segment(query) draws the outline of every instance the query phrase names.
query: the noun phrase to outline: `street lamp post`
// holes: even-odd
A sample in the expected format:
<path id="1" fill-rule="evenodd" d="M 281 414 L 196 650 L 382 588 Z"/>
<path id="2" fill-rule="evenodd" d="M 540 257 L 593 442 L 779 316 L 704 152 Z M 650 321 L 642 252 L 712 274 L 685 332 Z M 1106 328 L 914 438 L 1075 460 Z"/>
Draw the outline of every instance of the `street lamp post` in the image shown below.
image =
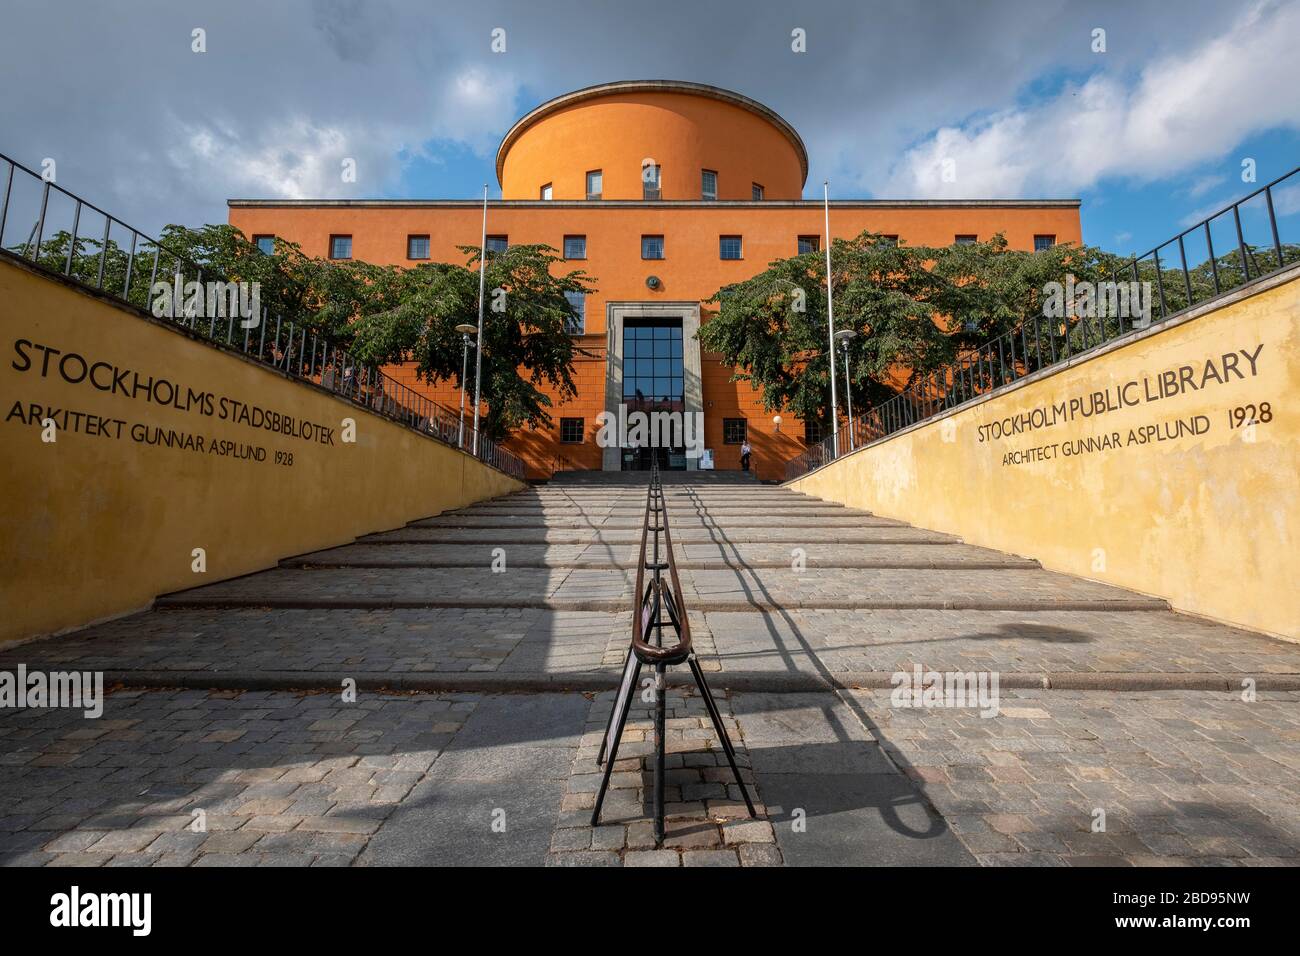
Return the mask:
<path id="1" fill-rule="evenodd" d="M 460 412 L 458 434 L 458 448 L 463 448 L 464 413 L 465 409 L 467 386 L 467 358 L 470 341 L 470 333 L 476 332 L 476 326 L 466 323 L 461 323 L 454 328 L 462 334 L 463 343 L 461 388 Z"/>
<path id="2" fill-rule="evenodd" d="M 834 333 L 834 338 L 839 341 L 844 353 L 845 369 L 845 381 L 844 386 L 847 403 L 850 450 L 855 449 L 855 442 L 851 393 L 851 384 L 849 360 L 849 348 L 851 340 L 858 334 L 852 329 L 842 329 Z"/>
<path id="3" fill-rule="evenodd" d="M 474 409 L 473 455 L 478 456 L 480 410 L 481 406 L 481 387 L 482 341 L 483 333 L 486 255 L 486 228 L 488 193 L 488 187 L 485 183 L 483 192 L 482 237 L 480 252 L 480 270 L 477 335 L 476 342 L 476 365 Z"/>
<path id="4" fill-rule="evenodd" d="M 824 181 L 824 208 L 827 299 L 829 355 L 831 396 L 830 423 L 832 430 L 832 458 L 839 458 L 839 438 L 838 434 L 836 373 L 834 359 L 834 330 L 832 290 L 831 238 L 829 228 L 829 191 L 828 181 Z"/>

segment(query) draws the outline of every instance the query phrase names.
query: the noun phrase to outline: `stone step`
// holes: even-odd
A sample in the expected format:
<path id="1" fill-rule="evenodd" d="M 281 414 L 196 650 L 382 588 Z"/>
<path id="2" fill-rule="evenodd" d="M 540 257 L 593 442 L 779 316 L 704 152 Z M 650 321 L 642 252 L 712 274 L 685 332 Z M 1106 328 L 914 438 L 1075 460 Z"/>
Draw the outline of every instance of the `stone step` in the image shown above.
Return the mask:
<path id="1" fill-rule="evenodd" d="M 562 519 L 564 515 L 591 514 L 641 515 L 646 509 L 646 501 L 633 502 L 565 503 L 554 505 L 538 505 L 528 502 L 513 504 L 505 502 L 471 506 L 442 513 L 458 515 L 514 515 L 555 516 Z M 668 511 L 706 511 L 710 514 L 720 515 L 743 514 L 747 511 L 765 511 L 777 509 L 791 515 L 864 515 L 870 512 L 839 505 L 827 505 L 821 502 L 779 501 L 764 503 L 720 503 L 685 501 L 668 501 Z"/>
<path id="2" fill-rule="evenodd" d="M 849 528 L 822 528 L 811 534 L 807 530 L 795 527 L 706 528 L 702 526 L 682 527 L 671 525 L 674 545 L 679 547 L 695 543 L 719 543 L 734 545 L 765 543 L 807 547 L 812 541 L 841 545 L 910 544 L 947 544 L 961 542 L 958 537 L 897 524 L 887 524 Z M 627 545 L 640 544 L 641 529 L 604 529 L 587 526 L 560 529 L 537 526 L 530 528 L 485 528 L 409 527 L 363 536 L 357 542 L 365 544 L 421 544 L 430 543 L 507 545 L 511 544 L 596 545 Z"/>
<path id="3" fill-rule="evenodd" d="M 635 568 L 640 551 L 639 542 L 615 545 L 513 545 L 503 548 L 477 542 L 473 544 L 353 544 L 294 557 L 281 562 L 282 567 L 489 567 L 496 558 L 496 552 L 503 551 L 507 568 Z M 809 572 L 825 568 L 927 568 L 961 570 L 1015 567 L 1038 568 L 1038 562 L 992 550 L 957 544 L 939 547 L 928 544 L 853 546 L 812 543 L 803 548 L 802 558 Z M 796 557 L 788 546 L 756 544 L 734 546 L 720 543 L 676 545 L 676 562 L 679 569 L 724 569 L 729 567 L 790 568 Z"/>
<path id="4" fill-rule="evenodd" d="M 525 505 L 532 507 L 567 506 L 644 507 L 648 496 L 644 493 L 609 496 L 565 496 L 550 498 L 511 496 L 480 504 L 485 507 L 514 507 Z M 791 494 L 759 496 L 664 495 L 668 506 L 700 504 L 707 506 L 717 505 L 734 506 L 766 506 L 776 504 L 787 504 L 792 506 L 839 507 L 843 505 L 813 498 Z"/>
<path id="5" fill-rule="evenodd" d="M 777 525 L 809 529 L 844 528 L 905 526 L 903 522 L 867 515 L 843 515 L 807 517 L 793 517 L 755 512 L 748 512 L 717 520 L 706 514 L 669 511 L 670 527 L 725 527 L 728 532 L 734 529 L 771 527 Z M 603 518 L 591 517 L 566 517 L 496 516 L 448 514 L 414 521 L 408 526 L 414 528 L 481 528 L 488 529 L 531 528 L 538 529 L 597 528 L 641 531 L 643 518 L 617 515 Z"/>
<path id="6" fill-rule="evenodd" d="M 223 675 L 246 675 L 249 687 L 268 675 L 294 673 L 305 675 L 295 686 L 315 687 L 314 676 L 327 673 L 331 687 L 337 687 L 339 676 L 366 674 L 390 675 L 435 673 L 451 675 L 490 672 L 527 676 L 594 671 L 611 661 L 616 666 L 630 638 L 631 611 L 579 611 L 536 608 L 403 608 L 397 609 L 246 607 L 170 608 L 111 621 L 41 644 L 41 662 L 51 668 L 83 663 L 90 670 L 163 674 L 206 672 L 216 679 Z M 31 647 L 0 652 L 0 661 L 32 662 Z"/>
<path id="7" fill-rule="evenodd" d="M 792 496 L 806 498 L 814 497 L 789 487 L 772 485 L 749 485 L 741 487 L 679 486 L 664 485 L 662 489 L 665 496 L 676 497 L 689 497 L 694 496 L 720 498 L 728 497 L 745 498 Z M 649 483 L 634 486 L 616 487 L 565 488 L 561 489 L 542 488 L 528 488 L 510 493 L 509 497 L 568 498 L 601 497 L 630 497 L 645 496 L 650 488 Z"/>
<path id="8" fill-rule="evenodd" d="M 1163 601 L 1097 583 L 1041 570 L 1011 568 L 995 570 L 863 569 L 798 573 L 788 569 L 681 570 L 683 597 L 688 610 L 762 610 L 784 608 L 870 609 L 874 608 L 1147 610 L 1168 608 Z M 485 568 L 279 568 L 158 598 L 158 607 L 250 606 L 271 607 L 544 607 L 577 610 L 622 610 L 630 606 L 633 575 L 627 570 L 516 568 L 497 574 Z"/>
<path id="9" fill-rule="evenodd" d="M 0 650 L 0 669 L 62 670 L 102 671 L 135 684 L 336 689 L 342 676 L 377 686 L 401 687 L 403 680 L 441 679 L 444 687 L 469 687 L 479 678 L 504 690 L 548 683 L 553 687 L 612 687 L 628 643 L 632 612 L 502 608 L 314 609 L 227 607 L 168 609 L 121 618 L 50 640 Z M 999 672 L 1002 687 L 1125 687 L 1138 690 L 1164 686 L 1197 688 L 1236 689 L 1247 675 L 1263 690 L 1300 675 L 1300 650 L 1293 644 L 1167 611 L 841 610 L 791 610 L 756 613 L 717 611 L 692 614 L 692 627 L 715 688 L 743 686 L 787 692 L 801 684 L 890 687 L 892 674 L 913 669 Z"/>
<path id="10" fill-rule="evenodd" d="M 688 496 L 694 494 L 722 497 L 730 495 L 740 497 L 753 496 L 806 495 L 791 488 L 779 485 L 751 484 L 736 486 L 720 486 L 707 484 L 695 485 L 663 485 L 664 495 Z M 511 494 L 518 496 L 563 497 L 633 495 L 644 495 L 650 486 L 648 481 L 618 486 L 558 487 L 543 486 L 531 487 Z"/>
<path id="11" fill-rule="evenodd" d="M 622 471 L 574 470 L 557 472 L 551 479 L 539 487 L 563 487 L 589 485 L 615 486 L 645 484 L 650 480 L 651 471 Z M 737 470 L 686 470 L 676 471 L 664 470 L 659 473 L 663 485 L 702 484 L 717 486 L 746 486 L 760 484 L 756 473 Z"/>
<path id="12" fill-rule="evenodd" d="M 948 610 L 795 610 L 759 614 L 715 610 L 701 614 L 726 671 L 743 671 L 753 674 L 830 674 L 865 682 L 871 674 L 884 677 L 917 666 L 942 672 L 992 671 L 1007 674 L 1072 674 L 1076 685 L 1089 676 L 1103 687 L 1108 678 L 1130 674 L 1167 675 L 1239 674 L 1264 682 L 1268 675 L 1300 675 L 1300 647 L 1220 624 L 1156 609 L 1118 613 L 1090 610 L 981 610 L 977 612 Z"/>

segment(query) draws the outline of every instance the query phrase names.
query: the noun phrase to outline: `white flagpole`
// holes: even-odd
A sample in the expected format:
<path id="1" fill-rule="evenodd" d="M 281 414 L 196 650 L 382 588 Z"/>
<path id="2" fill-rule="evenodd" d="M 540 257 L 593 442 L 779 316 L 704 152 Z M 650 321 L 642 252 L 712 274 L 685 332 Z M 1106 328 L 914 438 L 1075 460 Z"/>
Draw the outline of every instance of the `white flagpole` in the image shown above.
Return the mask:
<path id="1" fill-rule="evenodd" d="M 831 399 L 830 414 L 830 425 L 832 429 L 832 453 L 834 458 L 839 458 L 838 441 L 837 397 L 834 329 L 833 314 L 831 260 L 831 241 L 829 227 L 829 212 L 828 181 L 824 181 L 825 254 L 826 258 L 828 326 L 828 352 L 830 371 Z"/>
<path id="2" fill-rule="evenodd" d="M 485 284 L 486 244 L 486 228 L 488 193 L 488 185 L 484 185 L 482 237 L 480 251 L 480 277 L 476 347 L 473 453 L 478 455 L 481 399 L 481 379 Z"/>

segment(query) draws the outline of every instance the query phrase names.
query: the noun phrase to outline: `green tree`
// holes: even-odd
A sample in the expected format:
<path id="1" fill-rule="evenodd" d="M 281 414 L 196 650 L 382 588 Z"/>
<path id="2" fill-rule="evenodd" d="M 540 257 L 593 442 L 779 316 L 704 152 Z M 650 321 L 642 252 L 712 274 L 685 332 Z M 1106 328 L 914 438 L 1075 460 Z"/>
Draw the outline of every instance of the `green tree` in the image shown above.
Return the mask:
<path id="1" fill-rule="evenodd" d="M 939 247 L 908 246 L 866 231 L 853 239 L 833 241 L 831 252 L 836 330 L 852 329 L 856 334 L 849 347 L 849 375 L 845 383 L 843 351 L 836 351 L 839 408 L 844 412 L 846 389 L 851 392 L 855 411 L 866 411 L 951 362 L 960 355 L 1041 317 L 1046 283 L 1102 278 L 1118 260 L 1097 250 L 1063 244 L 1035 254 L 1010 250 L 1001 234 L 986 242 Z M 827 345 L 824 253 L 810 253 L 774 262 L 761 274 L 723 288 L 713 297 L 719 308 L 698 333 L 703 348 L 717 354 L 722 364 L 736 367 L 733 380 L 748 381 L 761 390 L 767 410 L 786 409 L 806 420 L 828 422 L 830 396 Z"/>
<path id="2" fill-rule="evenodd" d="M 468 259 L 465 265 L 433 263 L 407 268 L 307 257 L 297 245 L 276 238 L 272 252 L 265 253 L 232 225 L 207 225 L 197 228 L 168 225 L 158 242 L 139 240 L 134 255 L 110 238 L 105 251 L 102 241 L 79 235 L 69 267 L 70 232 L 60 230 L 42 241 L 38 250 L 20 244 L 12 249 L 53 271 L 67 274 L 151 310 L 150 277 L 169 283 L 179 268 L 186 282 L 198 279 L 257 282 L 272 330 L 290 322 L 367 362 L 378 364 L 413 361 L 422 380 L 461 382 L 462 339 L 455 325 L 478 322 L 478 246 L 460 248 Z M 489 253 L 486 270 L 487 308 L 485 313 L 482 398 L 488 407 L 483 426 L 486 435 L 498 439 L 522 425 L 550 425 L 548 387 L 564 400 L 576 395 L 572 361 L 579 352 L 569 326 L 576 317 L 565 293 L 590 293 L 595 287 L 581 270 L 559 274 L 556 268 L 563 261 L 546 245 L 517 245 L 501 253 Z M 473 392 L 473 359 L 471 355 L 467 387 Z M 98 283 L 102 251 L 104 279 Z M 126 286 L 128 262 L 131 270 L 130 287 Z"/>
<path id="3" fill-rule="evenodd" d="M 588 293 L 595 288 L 582 270 L 556 274 L 551 270 L 562 261 L 548 245 L 515 245 L 500 253 L 487 254 L 482 367 L 482 398 L 488 407 L 482 426 L 487 436 L 499 439 L 521 425 L 549 426 L 552 400 L 542 387 L 547 385 L 564 401 L 576 395 L 572 361 L 580 353 L 568 328 L 575 316 L 565 293 Z M 418 376 L 425 381 L 451 381 L 474 392 L 474 354 L 470 354 L 466 382 L 461 381 L 462 340 L 456 324 L 477 324 L 479 279 L 479 247 L 460 247 L 468 258 L 466 265 L 428 264 L 397 271 L 394 290 L 387 296 L 392 306 L 362 313 L 352 325 L 355 352 L 361 359 L 378 363 L 414 361 Z"/>
<path id="4" fill-rule="evenodd" d="M 720 289 L 712 299 L 719 307 L 698 332 L 702 349 L 718 354 L 721 364 L 735 367 L 732 380 L 747 381 L 761 389 L 767 410 L 785 409 L 806 420 L 827 421 L 829 410 L 829 378 L 824 253 L 814 252 L 771 263 L 763 273 Z M 936 319 L 948 305 L 949 283 L 926 266 L 933 250 L 902 245 L 878 234 L 866 233 L 849 240 L 835 240 L 831 250 L 836 329 L 852 328 L 859 335 L 850 346 L 851 387 L 855 404 L 878 401 L 898 388 L 898 369 L 927 370 L 951 358 L 953 345 Z M 836 358 L 841 402 L 844 394 L 843 355 L 837 350 Z"/>

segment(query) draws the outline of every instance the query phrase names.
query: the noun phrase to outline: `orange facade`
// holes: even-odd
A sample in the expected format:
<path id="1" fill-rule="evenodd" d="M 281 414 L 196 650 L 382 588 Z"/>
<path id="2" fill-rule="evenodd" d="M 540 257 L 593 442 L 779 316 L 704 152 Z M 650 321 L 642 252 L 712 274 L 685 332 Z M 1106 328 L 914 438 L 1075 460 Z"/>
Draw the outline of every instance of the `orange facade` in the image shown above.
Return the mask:
<path id="1" fill-rule="evenodd" d="M 508 133 L 497 160 L 506 199 L 488 203 L 488 235 L 505 237 L 512 244 L 541 242 L 563 251 L 565 236 L 585 236 L 586 259 L 567 263 L 592 275 L 598 289 L 586 298 L 585 332 L 578 343 L 592 355 L 576 362 L 577 397 L 551 410 L 555 421 L 548 431 L 523 430 L 507 443 L 527 460 L 532 477 L 562 469 L 611 467 L 595 440 L 598 415 L 612 406 L 606 392 L 614 364 L 622 368 L 621 343 L 607 333 L 607 316 L 635 314 L 639 305 L 660 314 L 698 315 L 721 286 L 760 272 L 772 261 L 797 254 L 799 236 L 823 237 L 823 204 L 799 199 L 807 164 L 802 143 L 783 120 L 742 97 L 689 84 L 615 84 L 563 97 L 532 112 Z M 457 247 L 479 245 L 482 211 L 479 202 L 384 200 L 293 201 L 231 200 L 229 222 L 249 236 L 274 235 L 300 245 L 307 255 L 329 256 L 331 236 L 350 236 L 352 257 L 379 264 L 413 265 L 407 257 L 409 236 L 427 236 L 430 261 L 466 261 Z M 1033 250 L 1036 236 L 1050 236 L 1057 242 L 1081 242 L 1079 204 L 1076 200 L 994 201 L 839 201 L 830 203 L 831 238 L 850 238 L 866 230 L 887 234 L 913 245 L 945 245 L 966 234 L 985 239 L 1002 232 L 1013 249 Z M 786 415 L 779 428 L 748 384 L 730 382 L 731 370 L 706 353 L 699 356 L 699 408 L 704 414 L 706 447 L 712 449 L 717 468 L 739 468 L 739 446 L 724 443 L 723 419 L 744 418 L 760 478 L 781 478 L 784 462 L 803 450 L 803 424 Z M 453 409 L 461 397 L 452 383 L 410 383 Z M 658 164 L 660 199 L 644 199 L 646 157 Z M 560 440 L 561 418 L 583 419 L 583 442 L 567 443 Z M 663 258 L 642 259 L 642 236 L 663 236 Z M 602 171 L 602 199 L 585 199 L 586 173 Z M 716 173 L 718 200 L 701 199 L 704 170 Z M 740 258 L 721 258 L 723 236 L 740 238 Z M 764 199 L 749 199 L 754 184 L 763 186 Z M 410 382 L 412 371 L 399 368 L 390 373 Z M 541 187 L 550 184 L 552 199 L 537 199 Z"/>

